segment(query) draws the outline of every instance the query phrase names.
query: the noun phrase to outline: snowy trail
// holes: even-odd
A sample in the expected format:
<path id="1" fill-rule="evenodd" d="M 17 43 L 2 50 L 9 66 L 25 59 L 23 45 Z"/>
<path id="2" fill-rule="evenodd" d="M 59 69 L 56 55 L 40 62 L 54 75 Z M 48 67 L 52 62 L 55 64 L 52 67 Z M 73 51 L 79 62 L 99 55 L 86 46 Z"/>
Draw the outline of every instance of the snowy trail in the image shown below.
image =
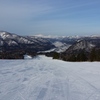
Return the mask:
<path id="1" fill-rule="evenodd" d="M 53 60 L 50 58 L 43 56 L 39 56 L 38 58 L 30 60 L 0 60 L 0 100 L 100 100 L 100 69 L 99 62 L 90 63 L 88 62 L 76 63 L 66 62 L 58 60 Z"/>

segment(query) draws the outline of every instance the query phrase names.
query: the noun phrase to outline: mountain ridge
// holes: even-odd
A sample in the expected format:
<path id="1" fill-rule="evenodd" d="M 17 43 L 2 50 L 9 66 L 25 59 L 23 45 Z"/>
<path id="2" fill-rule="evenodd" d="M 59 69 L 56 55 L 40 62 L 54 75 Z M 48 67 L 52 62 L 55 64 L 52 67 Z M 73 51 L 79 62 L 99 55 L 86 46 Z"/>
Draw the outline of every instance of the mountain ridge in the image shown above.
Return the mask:
<path id="1" fill-rule="evenodd" d="M 86 36 L 83 37 L 79 36 L 70 36 L 72 37 L 67 36 L 59 37 L 60 36 L 56 37 L 53 37 L 53 38 L 49 36 L 50 37 L 41 35 L 37 36 L 36 35 L 32 36 L 22 36 L 14 34 L 7 32 L 4 31 L 0 32 L 0 49 L 1 55 L 0 53 L 1 58 L 4 56 L 9 55 L 7 58 L 10 56 L 10 53 L 12 54 L 13 52 L 15 55 L 15 52 L 17 57 L 17 54 L 22 55 L 26 53 L 33 55 L 37 53 L 41 53 L 46 54 L 50 53 L 49 56 L 52 55 L 53 57 L 54 53 L 54 52 L 59 53 L 56 55 L 61 54 L 66 58 L 67 55 L 67 59 L 68 58 L 73 55 L 76 56 L 82 52 L 87 56 L 89 56 L 89 55 L 93 48 L 96 48 L 94 49 L 99 50 L 100 48 L 100 36 L 94 35 L 96 36 L 88 36 L 90 37 Z M 19 53 L 22 52 L 22 54 Z"/>

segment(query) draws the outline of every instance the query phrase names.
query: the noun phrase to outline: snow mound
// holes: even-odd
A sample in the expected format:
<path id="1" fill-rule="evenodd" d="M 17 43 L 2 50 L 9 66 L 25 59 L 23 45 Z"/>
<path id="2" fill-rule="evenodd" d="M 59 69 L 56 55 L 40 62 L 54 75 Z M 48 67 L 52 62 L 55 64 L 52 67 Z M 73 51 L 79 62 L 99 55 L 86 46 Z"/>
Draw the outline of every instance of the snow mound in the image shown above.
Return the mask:
<path id="1" fill-rule="evenodd" d="M 31 56 L 26 54 L 25 56 L 24 54 L 24 59 L 32 59 L 32 57 Z"/>

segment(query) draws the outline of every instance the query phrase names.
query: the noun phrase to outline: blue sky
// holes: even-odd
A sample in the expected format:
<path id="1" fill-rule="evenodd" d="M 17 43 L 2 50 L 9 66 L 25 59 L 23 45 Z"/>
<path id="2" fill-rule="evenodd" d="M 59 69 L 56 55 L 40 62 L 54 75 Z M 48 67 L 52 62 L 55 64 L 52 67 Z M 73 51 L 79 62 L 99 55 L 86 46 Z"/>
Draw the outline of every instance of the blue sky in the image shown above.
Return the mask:
<path id="1" fill-rule="evenodd" d="M 0 30 L 2 30 L 14 33 L 21 35 L 33 35 L 37 34 L 52 35 L 75 35 L 85 35 L 100 34 L 100 0 L 0 0 Z"/>

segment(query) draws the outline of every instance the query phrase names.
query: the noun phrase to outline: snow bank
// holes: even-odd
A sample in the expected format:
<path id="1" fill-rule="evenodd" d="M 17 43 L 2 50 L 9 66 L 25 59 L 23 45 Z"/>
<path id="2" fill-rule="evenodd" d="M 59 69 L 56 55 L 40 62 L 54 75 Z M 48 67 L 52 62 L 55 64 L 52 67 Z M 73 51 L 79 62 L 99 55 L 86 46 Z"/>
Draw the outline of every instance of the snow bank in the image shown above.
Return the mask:
<path id="1" fill-rule="evenodd" d="M 24 59 L 31 59 L 33 58 L 29 55 L 24 55 Z"/>

